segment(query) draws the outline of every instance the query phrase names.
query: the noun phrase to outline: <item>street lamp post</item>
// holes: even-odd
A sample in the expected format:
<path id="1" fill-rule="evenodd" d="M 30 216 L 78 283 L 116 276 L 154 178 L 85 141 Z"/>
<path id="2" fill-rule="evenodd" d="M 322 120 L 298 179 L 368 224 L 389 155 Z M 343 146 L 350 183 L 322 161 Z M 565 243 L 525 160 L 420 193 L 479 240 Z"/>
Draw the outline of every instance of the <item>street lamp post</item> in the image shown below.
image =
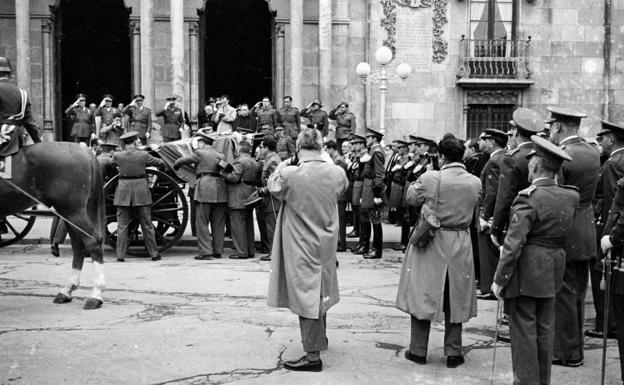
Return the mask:
<path id="1" fill-rule="evenodd" d="M 380 71 L 371 74 L 371 67 L 368 63 L 364 62 L 359 63 L 356 68 L 356 73 L 361 77 L 364 84 L 369 83 L 378 85 L 380 92 L 380 113 L 379 128 L 380 132 L 385 134 L 385 102 L 386 92 L 389 84 L 397 83 L 407 78 L 411 72 L 411 68 L 407 63 L 402 63 L 397 66 L 396 74 L 388 71 L 387 66 L 392 60 L 392 51 L 386 46 L 380 46 L 375 53 L 375 59 L 377 63 L 381 65 Z"/>

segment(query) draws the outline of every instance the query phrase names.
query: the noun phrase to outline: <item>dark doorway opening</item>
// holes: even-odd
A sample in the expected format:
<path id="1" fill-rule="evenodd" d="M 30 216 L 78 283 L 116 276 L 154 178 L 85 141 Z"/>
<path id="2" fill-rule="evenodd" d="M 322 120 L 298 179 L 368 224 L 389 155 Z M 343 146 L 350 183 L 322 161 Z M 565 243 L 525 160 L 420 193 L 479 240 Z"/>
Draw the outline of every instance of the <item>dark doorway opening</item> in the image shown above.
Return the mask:
<path id="1" fill-rule="evenodd" d="M 203 92 L 199 95 L 205 99 L 211 96 L 229 95 L 231 104 L 235 106 L 242 103 L 254 104 L 265 96 L 272 96 L 272 44 L 273 16 L 265 0 L 243 0 L 239 1 L 223 0 L 206 0 L 204 11 L 200 11 L 200 30 L 202 41 L 200 60 L 200 84 L 203 84 Z"/>
<path id="2" fill-rule="evenodd" d="M 58 74 L 61 82 L 60 93 L 56 99 L 61 101 L 58 110 L 62 115 L 62 132 L 57 132 L 57 139 L 70 140 L 70 126 L 62 112 L 75 101 L 76 93 L 87 93 L 87 104 L 92 103 L 99 105 L 103 94 L 109 93 L 115 97 L 114 105 L 120 102 L 128 103 L 131 96 L 131 56 L 129 26 L 130 9 L 126 8 L 123 0 L 62 0 L 56 13 L 58 37 L 58 59 L 57 64 L 60 68 Z"/>

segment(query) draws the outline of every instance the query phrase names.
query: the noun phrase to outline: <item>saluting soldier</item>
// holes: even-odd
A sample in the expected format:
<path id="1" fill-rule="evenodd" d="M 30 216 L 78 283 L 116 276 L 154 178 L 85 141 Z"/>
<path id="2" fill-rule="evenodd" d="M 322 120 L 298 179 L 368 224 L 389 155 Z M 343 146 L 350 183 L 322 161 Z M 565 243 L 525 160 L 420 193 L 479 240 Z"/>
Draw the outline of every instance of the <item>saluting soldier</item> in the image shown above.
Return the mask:
<path id="1" fill-rule="evenodd" d="M 566 261 L 563 285 L 556 298 L 556 310 L 555 335 L 553 355 L 553 364 L 574 367 L 582 365 L 584 357 L 583 349 L 584 343 L 583 325 L 584 321 L 584 304 L 588 281 L 589 261 L 597 256 L 593 203 L 600 167 L 600 155 L 596 148 L 582 139 L 578 134 L 581 121 L 587 115 L 559 107 L 547 107 L 553 121 L 550 128 L 550 137 L 552 142 L 557 145 L 570 156 L 572 160 L 564 163 L 558 176 L 557 183 L 574 186 L 579 190 L 580 200 L 566 243 Z"/>
<path id="2" fill-rule="evenodd" d="M 238 155 L 233 164 L 232 171 L 222 173 L 228 182 L 228 207 L 233 246 L 236 254 L 230 255 L 229 259 L 243 259 L 254 258 L 255 254 L 253 214 L 253 208 L 249 208 L 245 206 L 245 202 L 256 190 L 258 184 L 257 177 L 259 169 L 259 165 L 251 156 L 251 146 L 247 141 L 242 141 L 238 146 Z"/>
<path id="3" fill-rule="evenodd" d="M 94 117 L 92 112 L 86 105 L 86 94 L 78 94 L 76 97 L 76 101 L 65 110 L 66 116 L 71 120 L 72 124 L 71 135 L 76 143 L 80 143 L 81 142 L 89 145 L 90 139 L 97 137 L 95 136 Z"/>
<path id="4" fill-rule="evenodd" d="M 219 172 L 223 169 L 230 170 L 225 163 L 225 156 L 221 153 L 216 151 L 212 146 L 214 139 L 206 134 L 198 133 L 198 148 L 194 153 L 176 160 L 174 164 L 174 170 L 182 166 L 194 164 L 196 177 L 194 189 L 194 197 L 196 213 L 196 228 L 199 251 L 199 255 L 195 256 L 195 260 L 211 260 L 215 258 L 221 258 L 224 240 L 225 222 L 225 217 L 228 199 L 228 189 L 224 176 Z"/>
<path id="5" fill-rule="evenodd" d="M 565 256 L 565 240 L 580 200 L 576 187 L 557 185 L 555 178 L 564 160 L 571 161 L 570 156 L 551 142 L 537 136 L 531 136 L 535 146 L 529 154 L 528 175 L 532 183 L 528 188 L 521 190 L 512 205 L 508 230 L 501 257 L 496 270 L 492 291 L 497 298 L 504 298 L 505 310 L 510 317 L 512 360 L 514 383 L 523 384 L 549 384 L 550 380 L 555 318 L 555 297 L 563 283 Z M 524 119 L 515 118 L 516 123 L 532 129 Z M 535 129 L 541 130 L 542 121 L 535 118 Z"/>
<path id="6" fill-rule="evenodd" d="M 283 107 L 279 110 L 280 122 L 284 127 L 284 134 L 289 136 L 295 141 L 296 141 L 301 128 L 300 115 L 298 108 L 292 106 L 292 96 L 285 96 L 283 100 Z"/>
<path id="7" fill-rule="evenodd" d="M 152 125 L 152 114 L 151 110 L 143 105 L 145 97 L 141 93 L 133 96 L 132 102 L 124 108 L 123 113 L 128 116 L 126 131 L 135 131 L 138 133 L 138 137 L 143 145 L 147 144 L 147 139 L 149 139 L 151 135 Z"/>
<path id="8" fill-rule="evenodd" d="M 135 130 L 120 136 L 124 146 L 124 150 L 113 154 L 113 160 L 119 171 L 119 181 L 116 189 L 113 203 L 117 208 L 118 229 L 117 234 L 117 261 L 124 262 L 128 245 L 128 231 L 131 215 L 131 208 L 137 208 L 145 246 L 153 262 L 161 259 L 157 247 L 154 229 L 151 219 L 151 212 L 152 198 L 145 174 L 145 170 L 147 166 L 166 167 L 165 162 L 152 156 L 147 152 L 136 149 L 138 134 Z"/>
<path id="9" fill-rule="evenodd" d="M 380 144 L 383 134 L 372 129 L 368 129 L 366 135 L 366 142 L 368 149 L 368 157 L 361 157 L 360 162 L 364 163 L 363 172 L 364 179 L 363 182 L 361 204 L 361 215 L 360 219 L 361 223 L 371 222 L 373 230 L 373 250 L 362 256 L 366 259 L 378 259 L 382 258 L 383 241 L 383 235 L 381 221 L 381 209 L 385 203 L 384 195 L 385 187 L 384 182 L 385 172 L 384 170 L 385 156 Z M 363 234 L 363 240 L 365 244 L 368 244 L 370 237 L 370 232 Z"/>
<path id="10" fill-rule="evenodd" d="M 261 174 L 262 184 L 263 187 L 258 190 L 258 194 L 264 197 L 261 209 L 266 229 L 266 239 L 267 243 L 265 246 L 269 249 L 269 254 L 259 258 L 264 261 L 270 261 L 271 257 L 271 252 L 273 245 L 273 238 L 275 230 L 276 218 L 279 211 L 281 202 L 276 198 L 270 194 L 266 186 L 268 179 L 273 173 L 277 167 L 282 161 L 279 156 L 275 151 L 277 145 L 275 139 L 271 136 L 266 136 L 262 142 L 262 146 L 266 150 L 264 157 Z"/>
<path id="11" fill-rule="evenodd" d="M 273 135 L 275 127 L 279 124 L 279 114 L 275 108 L 272 105 L 269 97 L 264 97 L 262 101 L 256 103 L 251 110 L 252 114 L 257 120 L 257 125 L 258 131 L 267 135 Z"/>
<path id="12" fill-rule="evenodd" d="M 360 221 L 360 204 L 363 182 L 363 165 L 360 161 L 360 158 L 365 155 L 367 151 L 365 146 L 366 138 L 355 133 L 352 137 L 351 142 L 355 151 L 355 155 L 347 173 L 351 191 L 351 202 L 353 213 L 353 231 L 346 235 L 349 238 L 359 238 L 357 244 L 350 250 L 355 253 L 363 247 L 362 228 L 363 224 Z M 365 251 L 363 250 L 358 254 L 368 253 L 368 245 Z M 368 232 L 370 232 L 370 223 L 368 223 Z"/>
<path id="13" fill-rule="evenodd" d="M 184 116 L 182 110 L 176 106 L 176 102 L 179 98 L 175 96 L 166 98 L 167 102 L 162 110 L 158 111 L 156 114 L 157 117 L 163 117 L 163 124 L 161 131 L 161 135 L 165 143 L 181 139 L 181 130 L 184 124 Z"/>
<path id="14" fill-rule="evenodd" d="M 291 157 L 295 154 L 296 150 L 296 144 L 294 140 L 288 135 L 284 135 L 284 126 L 278 125 L 275 129 L 275 136 L 277 140 L 276 150 L 281 160 L 285 160 Z"/>
<path id="15" fill-rule="evenodd" d="M 328 132 L 329 127 L 329 123 L 328 116 L 326 112 L 322 110 L 322 103 L 318 100 L 314 100 L 305 108 L 301 111 L 300 115 L 308 119 L 309 121 L 307 127 L 311 128 L 315 128 L 321 132 L 323 137 L 326 137 Z"/>
<path id="16" fill-rule="evenodd" d="M 112 106 L 114 98 L 109 94 L 105 94 L 98 108 L 96 109 L 94 114 L 98 136 L 106 143 L 109 143 L 117 146 L 121 145 L 120 137 L 123 133 L 123 126 L 121 121 L 122 115 L 121 111 Z"/>
<path id="17" fill-rule="evenodd" d="M 343 101 L 335 108 L 331 110 L 328 117 L 336 122 L 336 129 L 335 136 L 338 150 L 341 155 L 346 155 L 342 153 L 342 143 L 348 140 L 352 133 L 356 132 L 356 128 L 357 128 L 355 115 L 349 111 L 349 107 L 347 102 Z"/>
<path id="18" fill-rule="evenodd" d="M 482 170 L 480 177 L 482 185 L 483 196 L 479 219 L 479 235 L 478 239 L 479 249 L 479 255 L 474 257 L 479 259 L 480 279 L 480 292 L 477 297 L 481 299 L 495 299 L 491 291 L 491 286 L 499 256 L 498 248 L 491 242 L 489 229 L 492 218 L 499 185 L 500 172 L 505 156 L 505 148 L 509 138 L 505 132 L 495 129 L 486 129 L 482 135 L 480 141 L 482 149 L 485 153 L 489 154 L 489 158 Z"/>
<path id="19" fill-rule="evenodd" d="M 398 152 L 398 160 L 390 170 L 392 173 L 392 178 L 390 182 L 389 207 L 396 210 L 396 220 L 401 224 L 401 236 L 399 244 L 393 248 L 399 251 L 405 251 L 408 243 L 410 225 L 406 213 L 406 207 L 404 203 L 406 179 L 407 170 L 403 169 L 410 160 L 408 153 L 408 143 L 402 140 L 396 140 L 395 142 Z"/>
<path id="20" fill-rule="evenodd" d="M 533 150 L 533 143 L 531 140 L 531 136 L 541 131 L 543 124 L 543 118 L 535 112 L 526 108 L 517 108 L 513 114 L 513 119 L 510 123 L 511 138 L 509 139 L 517 146 L 512 150 L 506 153 L 501 169 L 501 173 L 490 231 L 492 242 L 499 247 L 504 231 L 509 219 L 509 213 L 512 203 L 519 191 L 523 190 L 529 186 L 528 175 L 528 159 L 526 159 L 526 155 Z"/>

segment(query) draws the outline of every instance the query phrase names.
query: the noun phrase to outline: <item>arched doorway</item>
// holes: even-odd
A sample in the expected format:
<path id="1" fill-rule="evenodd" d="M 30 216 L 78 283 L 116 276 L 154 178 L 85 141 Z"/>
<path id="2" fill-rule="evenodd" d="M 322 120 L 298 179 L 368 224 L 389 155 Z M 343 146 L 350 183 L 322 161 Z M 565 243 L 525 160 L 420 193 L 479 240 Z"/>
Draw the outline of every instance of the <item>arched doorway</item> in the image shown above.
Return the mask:
<path id="1" fill-rule="evenodd" d="M 87 103 L 95 103 L 99 105 L 103 94 L 111 94 L 116 98 L 115 103 L 120 102 L 128 103 L 131 96 L 131 56 L 129 26 L 130 9 L 125 7 L 123 0 L 61 0 L 55 11 L 57 24 L 57 74 L 61 84 L 57 91 L 56 98 L 59 104 L 57 110 L 62 116 L 57 116 L 62 122 L 62 132 L 56 132 L 57 140 L 69 140 L 69 125 L 66 121 L 63 111 L 75 101 L 75 94 L 84 93 L 88 96 Z"/>
<path id="2" fill-rule="evenodd" d="M 200 47 L 200 106 L 209 96 L 229 95 L 232 105 L 247 103 L 252 105 L 264 97 L 272 95 L 272 66 L 273 46 L 272 37 L 274 14 L 270 11 L 266 0 L 206 0 L 204 10 L 199 12 L 201 40 Z"/>

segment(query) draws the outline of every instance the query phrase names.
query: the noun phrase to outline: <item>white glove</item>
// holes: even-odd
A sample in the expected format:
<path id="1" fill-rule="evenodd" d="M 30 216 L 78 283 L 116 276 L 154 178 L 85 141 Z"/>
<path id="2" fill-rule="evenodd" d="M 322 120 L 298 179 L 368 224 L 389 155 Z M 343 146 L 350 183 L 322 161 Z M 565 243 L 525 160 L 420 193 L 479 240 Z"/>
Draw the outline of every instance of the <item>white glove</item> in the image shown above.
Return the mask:
<path id="1" fill-rule="evenodd" d="M 501 246 L 498 242 L 498 240 L 496 236 L 497 235 L 491 234 L 490 237 L 493 244 L 498 248 L 502 247 Z"/>
<path id="2" fill-rule="evenodd" d="M 613 248 L 614 245 L 612 243 L 609 235 L 606 235 L 601 238 L 600 243 L 603 254 L 606 254 L 609 249 Z"/>
<path id="3" fill-rule="evenodd" d="M 148 132 L 146 132 L 145 136 L 148 140 L 151 136 L 152 135 Z"/>
<path id="4" fill-rule="evenodd" d="M 94 133 L 91 134 L 91 139 L 96 139 L 97 137 L 98 136 Z"/>
<path id="5" fill-rule="evenodd" d="M 481 217 L 479 217 L 479 224 L 481 231 L 482 232 L 489 228 L 490 225 L 488 221 L 487 221 Z"/>
<path id="6" fill-rule="evenodd" d="M 375 205 L 381 205 L 383 201 L 382 198 L 377 198 L 377 197 L 373 199 Z"/>
<path id="7" fill-rule="evenodd" d="M 491 286 L 491 291 L 495 296 L 497 299 L 501 299 L 501 292 L 503 288 L 503 287 L 493 282 Z"/>

